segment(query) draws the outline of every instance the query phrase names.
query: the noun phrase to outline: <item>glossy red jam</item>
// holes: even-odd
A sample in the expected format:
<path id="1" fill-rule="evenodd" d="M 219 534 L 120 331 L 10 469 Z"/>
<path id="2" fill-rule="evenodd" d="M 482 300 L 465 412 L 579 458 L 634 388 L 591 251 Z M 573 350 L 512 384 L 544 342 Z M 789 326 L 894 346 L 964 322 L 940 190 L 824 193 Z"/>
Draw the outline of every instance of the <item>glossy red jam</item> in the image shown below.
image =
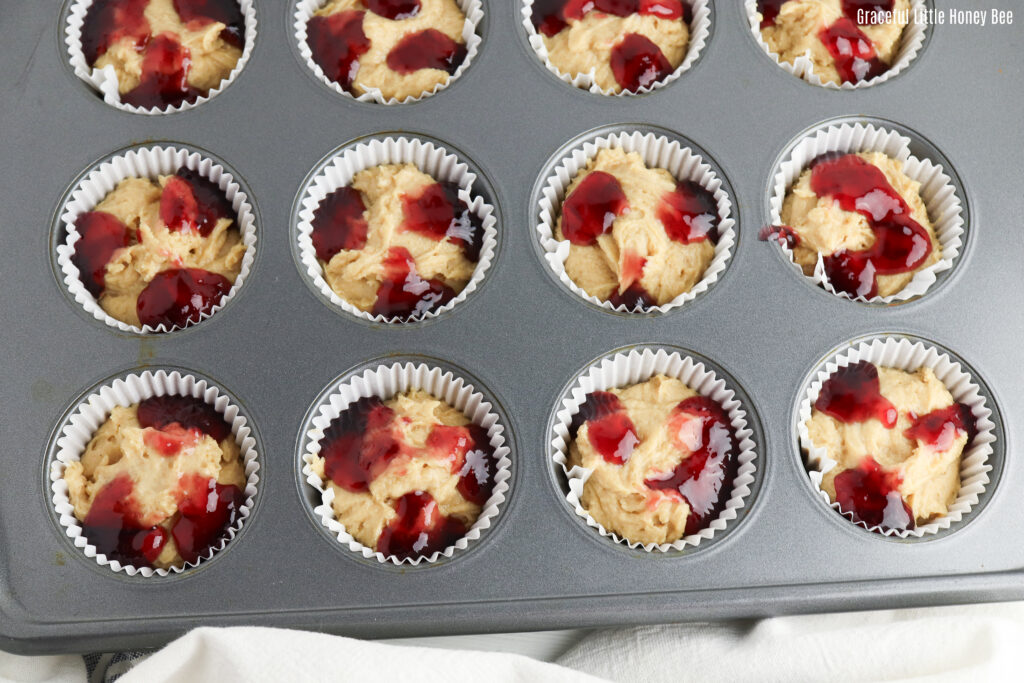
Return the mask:
<path id="1" fill-rule="evenodd" d="M 196 475 L 189 475 L 181 479 L 178 506 L 181 517 L 172 525 L 171 533 L 179 553 L 186 562 L 195 562 L 229 536 L 229 531 L 236 523 L 245 499 L 244 492 L 235 486 L 218 484 L 215 478 L 207 478 Z"/>
<path id="2" fill-rule="evenodd" d="M 388 53 L 386 60 L 388 67 L 397 73 L 407 75 L 422 69 L 439 69 L 453 75 L 467 56 L 466 46 L 455 41 L 447 35 L 434 29 L 427 29 L 422 31 L 405 35 Z"/>
<path id="3" fill-rule="evenodd" d="M 150 0 L 94 0 L 83 20 L 81 38 L 84 56 L 87 62 L 91 66 L 116 43 L 125 38 L 131 38 L 139 50 L 144 46 L 150 35 L 150 25 L 143 14 Z"/>
<path id="4" fill-rule="evenodd" d="M 535 0 L 533 6 L 532 21 L 538 32 L 550 38 L 568 26 L 567 21 L 579 21 L 590 11 L 622 17 L 634 14 L 652 15 L 664 19 L 672 20 L 682 18 L 688 25 L 692 17 L 689 3 L 678 0 Z"/>
<path id="5" fill-rule="evenodd" d="M 851 83 L 855 83 L 873 78 L 883 73 L 888 69 L 888 65 L 878 59 L 873 43 L 860 29 L 856 23 L 847 17 L 842 17 L 820 31 L 819 38 L 831 56 L 842 81 Z"/>
<path id="6" fill-rule="evenodd" d="M 373 315 L 380 315 L 390 319 L 404 320 L 412 317 L 419 316 L 443 306 L 455 298 L 456 292 L 438 279 L 424 280 L 416 271 L 415 261 L 409 251 L 403 247 L 391 247 L 383 262 L 384 270 L 384 277 L 378 289 L 376 301 L 371 311 Z"/>
<path id="7" fill-rule="evenodd" d="M 195 428 L 186 429 L 179 424 L 171 424 L 161 430 L 155 429 L 146 429 L 143 434 L 143 441 L 146 446 L 168 457 L 178 455 L 182 450 L 195 446 L 198 442 L 202 435 L 201 431 Z"/>
<path id="8" fill-rule="evenodd" d="M 461 246 L 467 259 L 474 262 L 478 261 L 483 242 L 483 227 L 480 220 L 458 196 L 459 188 L 457 184 L 449 182 L 438 182 L 426 186 L 415 195 L 403 195 L 402 200 L 404 217 L 400 229 L 404 231 L 413 231 L 439 241 L 447 237 L 450 241 Z"/>
<path id="9" fill-rule="evenodd" d="M 351 93 L 359 65 L 359 58 L 369 50 L 371 44 L 363 30 L 364 12 L 356 10 L 348 10 L 325 16 L 314 16 L 307 24 L 308 43 L 311 50 L 313 60 L 320 66 L 326 76 Z"/>
<path id="10" fill-rule="evenodd" d="M 694 181 L 682 181 L 677 183 L 675 191 L 667 193 L 663 196 L 657 215 L 670 239 L 686 244 L 694 243 L 710 239 L 715 244 L 718 239 L 718 228 L 719 220 L 717 203 L 712 193 Z"/>
<path id="11" fill-rule="evenodd" d="M 690 509 L 685 530 L 686 535 L 696 533 L 719 515 L 728 497 L 733 477 L 737 446 L 728 415 L 720 404 L 705 396 L 696 396 L 680 402 L 669 419 L 668 426 L 674 446 L 687 456 L 672 470 L 644 480 L 645 485 L 652 489 L 677 492 L 687 503 Z"/>
<path id="12" fill-rule="evenodd" d="M 244 47 L 244 35 L 245 31 L 244 20 L 238 0 L 173 0 L 174 7 L 183 23 L 191 30 L 218 21 L 226 26 L 219 35 L 224 41 L 240 49 Z"/>
<path id="13" fill-rule="evenodd" d="M 673 68 L 658 46 L 646 37 L 637 33 L 628 33 L 612 48 L 609 63 L 615 80 L 624 91 L 634 92 L 657 83 L 672 73 Z"/>
<path id="14" fill-rule="evenodd" d="M 132 245 L 135 235 L 116 217 L 106 212 L 94 211 L 81 214 L 75 221 L 75 227 L 81 238 L 75 243 L 75 251 L 71 260 L 80 272 L 80 278 L 84 286 L 97 299 L 104 291 L 106 266 L 117 250 Z"/>
<path id="15" fill-rule="evenodd" d="M 482 506 L 490 496 L 495 485 L 496 463 L 486 430 L 475 424 L 464 426 L 449 426 L 437 424 L 433 427 L 426 443 L 427 450 L 431 457 L 451 461 L 451 471 L 459 475 L 457 489 L 466 500 Z"/>
<path id="16" fill-rule="evenodd" d="M 848 366 L 838 368 L 823 384 L 814 406 L 818 410 L 844 423 L 855 423 L 876 419 L 889 429 L 895 427 L 898 417 L 898 411 L 892 403 L 881 395 L 878 371 L 875 365 L 865 360 Z"/>
<path id="17" fill-rule="evenodd" d="M 907 438 L 913 441 L 917 441 L 937 451 L 942 452 L 949 450 L 955 440 L 960 437 L 966 435 L 968 445 L 976 434 L 976 421 L 969 406 L 960 403 L 956 403 L 945 408 L 935 410 L 925 415 L 919 416 L 912 415 L 912 424 L 904 433 Z"/>
<path id="18" fill-rule="evenodd" d="M 141 427 L 167 431 L 173 425 L 188 429 L 196 429 L 220 442 L 231 435 L 231 428 L 224 418 L 213 406 L 206 402 L 190 396 L 166 395 L 147 398 L 138 404 L 137 417 Z"/>
<path id="19" fill-rule="evenodd" d="M 188 82 L 188 75 L 191 65 L 191 54 L 189 49 L 180 43 L 177 37 L 171 33 L 163 33 L 149 39 L 144 50 L 140 83 L 133 89 L 121 95 L 122 102 L 141 108 L 161 108 L 195 102 L 204 92 L 190 86 Z"/>
<path id="20" fill-rule="evenodd" d="M 420 0 L 363 0 L 363 4 L 373 13 L 391 20 L 402 20 L 414 17 L 418 14 L 421 8 Z"/>
<path id="21" fill-rule="evenodd" d="M 367 491 L 369 485 L 402 451 L 395 423 L 395 413 L 377 397 L 365 397 L 351 404 L 330 424 L 321 441 L 321 455 L 325 460 L 325 473 L 330 480 L 340 487 L 353 492 Z"/>
<path id="22" fill-rule="evenodd" d="M 417 491 L 403 495 L 396 503 L 395 508 L 397 516 L 389 525 L 382 530 L 377 542 L 376 549 L 383 554 L 401 559 L 413 558 L 443 550 L 452 545 L 469 530 L 460 520 L 442 514 L 437 503 L 429 493 Z"/>
<path id="23" fill-rule="evenodd" d="M 871 456 L 866 456 L 856 468 L 845 470 L 837 475 L 834 480 L 837 502 L 844 513 L 852 514 L 854 521 L 862 522 L 871 527 L 897 530 L 914 529 L 915 523 L 911 510 L 898 491 L 902 480 L 897 473 L 884 470 Z"/>
<path id="24" fill-rule="evenodd" d="M 356 250 L 364 248 L 367 240 L 368 226 L 365 214 L 366 208 L 360 192 L 349 186 L 345 186 L 338 189 L 325 197 L 320 203 L 314 213 L 311 237 L 318 259 L 327 262 L 341 250 Z"/>
<path id="25" fill-rule="evenodd" d="M 929 232 L 911 217 L 911 210 L 880 169 L 854 154 L 826 155 L 815 162 L 812 168 L 811 187 L 817 196 L 833 198 L 843 210 L 860 213 L 866 219 L 875 237 L 874 245 L 863 251 L 842 250 L 824 258 L 825 270 L 831 284 L 838 291 L 869 298 L 877 294 L 876 276 L 910 272 L 921 266 L 932 252 L 932 245 Z"/>
<path id="26" fill-rule="evenodd" d="M 183 327 L 198 322 L 203 315 L 212 312 L 213 307 L 219 304 L 232 287 L 232 283 L 222 275 L 197 268 L 182 268 L 161 271 L 150 281 L 139 295 L 136 304 L 136 310 L 141 324 L 155 327 L 162 325 Z"/>
<path id="27" fill-rule="evenodd" d="M 787 0 L 757 0 L 757 8 L 762 17 L 760 28 L 763 29 L 776 25 L 774 24 L 782 6 Z"/>
<path id="28" fill-rule="evenodd" d="M 160 218 L 169 229 L 177 231 L 194 231 L 207 238 L 216 226 L 217 221 L 222 218 L 234 219 L 235 215 L 231 204 L 219 186 L 197 172 L 186 167 L 181 167 L 166 183 L 162 192 L 160 206 Z"/>
<path id="29" fill-rule="evenodd" d="M 610 231 L 613 223 L 616 218 L 629 210 L 629 204 L 618 180 L 611 174 L 601 171 L 592 171 L 585 176 L 563 202 L 561 229 L 565 239 L 575 245 L 586 246 L 595 244 L 599 236 Z"/>
<path id="30" fill-rule="evenodd" d="M 635 426 L 618 397 L 610 392 L 598 391 L 590 393 L 573 420 L 571 430 L 574 437 L 581 426 L 586 422 L 588 439 L 593 448 L 609 463 L 621 465 L 627 461 L 639 442 Z"/>
<path id="31" fill-rule="evenodd" d="M 164 529 L 158 526 L 143 526 L 139 521 L 138 507 L 132 496 L 134 487 L 131 479 L 126 475 L 120 475 L 108 483 L 98 492 L 82 525 L 83 534 L 99 553 L 111 560 L 134 566 L 147 567 L 154 563 L 166 544 L 168 535 Z"/>

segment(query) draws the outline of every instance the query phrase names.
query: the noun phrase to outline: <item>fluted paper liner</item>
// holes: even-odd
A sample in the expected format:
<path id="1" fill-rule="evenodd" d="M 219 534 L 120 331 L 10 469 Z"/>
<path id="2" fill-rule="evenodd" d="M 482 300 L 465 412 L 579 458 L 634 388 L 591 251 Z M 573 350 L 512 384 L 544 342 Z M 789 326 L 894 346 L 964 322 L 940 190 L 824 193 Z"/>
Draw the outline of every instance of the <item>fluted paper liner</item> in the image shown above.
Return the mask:
<path id="1" fill-rule="evenodd" d="M 723 531 L 744 505 L 754 479 L 757 458 L 752 430 L 748 427 L 746 409 L 726 382 L 703 364 L 681 353 L 652 348 L 643 348 L 615 354 L 597 361 L 579 377 L 557 411 L 549 446 L 549 456 L 563 469 L 570 489 L 565 498 L 577 514 L 602 535 L 633 549 L 641 547 L 648 552 L 656 551 L 665 552 L 698 546 L 702 541 L 712 539 L 716 533 Z M 623 388 L 643 382 L 658 374 L 662 374 L 679 380 L 701 395 L 719 402 L 728 414 L 738 447 L 736 459 L 737 469 L 730 496 L 719 516 L 698 532 L 671 543 L 655 544 L 634 542 L 608 530 L 590 515 L 580 501 L 587 480 L 594 471 L 588 468 L 568 465 L 569 447 L 572 440 L 570 428 L 572 420 L 590 393 L 615 388 Z"/>
<path id="2" fill-rule="evenodd" d="M 99 92 L 106 103 L 121 110 L 136 114 L 155 115 L 169 114 L 188 110 L 205 103 L 225 90 L 239 75 L 249 60 L 254 46 L 257 33 L 257 19 L 254 0 L 237 0 L 242 12 L 245 27 L 242 54 L 232 71 L 217 87 L 209 90 L 206 95 L 198 97 L 193 103 L 185 102 L 176 106 L 143 108 L 122 102 L 117 74 L 111 65 L 101 70 L 91 67 L 86 61 L 81 40 L 81 32 L 86 15 L 95 0 L 73 0 L 65 28 L 65 42 L 68 52 L 67 56 L 74 73 L 91 87 Z"/>
<path id="3" fill-rule="evenodd" d="M 645 94 L 665 86 L 674 81 L 689 70 L 698 59 L 710 36 L 711 24 L 711 8 L 709 0 L 680 0 L 692 6 L 692 19 L 689 26 L 689 38 L 684 59 L 668 76 L 648 86 L 641 87 L 635 91 L 622 90 L 617 92 L 613 90 L 603 90 L 595 82 L 594 69 L 574 76 L 561 70 L 551 62 L 542 36 L 537 31 L 532 22 L 533 7 L 535 0 L 522 0 L 521 15 L 529 44 L 547 70 L 564 82 L 578 88 L 597 94 L 620 97 Z"/>
<path id="4" fill-rule="evenodd" d="M 709 289 L 726 269 L 736 240 L 735 221 L 731 216 L 732 202 L 721 181 L 713 169 L 695 152 L 678 141 L 653 133 L 621 132 L 585 141 L 569 151 L 548 177 L 541 191 L 536 229 L 546 262 L 563 285 L 578 296 L 605 309 L 619 312 L 664 313 L 681 306 Z M 623 304 L 618 306 L 588 294 L 566 274 L 565 264 L 570 252 L 570 241 L 555 239 L 556 227 L 567 188 L 575 177 L 600 150 L 607 148 L 618 148 L 639 154 L 648 168 L 664 168 L 679 181 L 694 181 L 713 194 L 718 209 L 719 233 L 713 256 L 702 277 L 691 289 L 663 305 L 632 309 Z"/>
<path id="5" fill-rule="evenodd" d="M 884 535 L 902 538 L 918 538 L 944 530 L 968 515 L 989 482 L 989 473 L 992 468 L 989 459 L 993 452 L 992 444 L 995 440 L 995 426 L 990 419 L 992 412 L 978 386 L 960 364 L 935 347 L 900 337 L 888 337 L 863 342 L 832 357 L 818 369 L 799 407 L 797 428 L 801 445 L 806 454 L 810 478 L 818 494 L 827 505 L 859 526 Z M 883 529 L 879 526 L 869 527 L 866 523 L 854 521 L 852 513 L 845 513 L 838 503 L 832 502 L 827 492 L 821 489 L 823 476 L 838 463 L 828 456 L 827 449 L 815 446 L 810 437 L 807 425 L 812 416 L 812 406 L 817 399 L 823 383 L 838 369 L 861 361 L 870 362 L 879 367 L 887 367 L 912 372 L 922 367 L 929 367 L 950 392 L 954 401 L 968 405 L 976 421 L 977 435 L 965 448 L 960 465 L 961 485 L 958 495 L 946 514 L 938 519 L 910 530 Z"/>
<path id="6" fill-rule="evenodd" d="M 497 232 L 494 208 L 472 192 L 477 177 L 467 164 L 445 149 L 427 141 L 403 137 L 389 137 L 360 143 L 340 150 L 303 189 L 296 236 L 300 260 L 306 277 L 332 303 L 350 314 L 372 322 L 401 324 L 429 319 L 451 310 L 469 297 L 480 285 L 492 264 L 497 246 Z M 455 182 L 459 187 L 458 196 L 480 220 L 484 231 L 483 243 L 473 275 L 462 291 L 451 302 L 426 312 L 403 319 L 373 314 L 360 309 L 335 293 L 326 280 L 312 241 L 314 213 L 324 198 L 339 188 L 350 185 L 355 174 L 378 165 L 410 163 L 438 181 Z"/>
<path id="7" fill-rule="evenodd" d="M 405 564 L 436 563 L 441 557 L 450 558 L 458 551 L 465 550 L 471 542 L 477 540 L 483 531 L 491 526 L 500 511 L 510 484 L 511 471 L 510 448 L 506 445 L 505 428 L 485 397 L 464 379 L 451 371 L 421 363 L 397 362 L 389 365 L 379 365 L 367 369 L 356 376 L 344 379 L 315 406 L 310 430 L 303 437 L 302 451 L 303 473 L 308 484 L 320 492 L 321 502 L 314 510 L 321 522 L 344 546 L 368 559 L 374 558 L 381 563 Z M 311 470 L 312 463 L 319 455 L 324 432 L 336 418 L 358 399 L 374 396 L 386 401 L 398 393 L 421 390 L 461 411 L 474 423 L 486 429 L 496 465 L 494 490 L 468 532 L 451 546 L 427 556 L 399 559 L 392 555 L 387 556 L 358 542 L 335 516 L 332 506 L 335 495 L 330 486 Z"/>
<path id="8" fill-rule="evenodd" d="M 830 152 L 880 152 L 903 163 L 903 174 L 921 184 L 920 194 L 942 249 L 942 256 L 938 262 L 916 272 L 912 280 L 901 291 L 888 296 L 867 298 L 836 291 L 829 281 L 825 272 L 823 255 L 819 254 L 814 273 L 807 277 L 793 259 L 793 252 L 786 244 L 778 243 L 799 273 L 838 297 L 882 305 L 905 301 L 924 295 L 936 281 L 938 273 L 951 269 L 963 245 L 964 225 L 963 207 L 952 180 L 940 163 L 911 156 L 910 147 L 911 139 L 897 132 L 869 124 L 841 124 L 819 129 L 809 134 L 795 146 L 782 163 L 773 178 L 769 206 L 772 225 L 782 225 L 781 213 L 786 194 L 809 164 L 820 155 Z"/>
<path id="9" fill-rule="evenodd" d="M 926 10 L 925 0 L 911 0 L 911 17 L 900 38 L 900 44 L 890 67 L 883 73 L 872 78 L 855 83 L 846 82 L 839 84 L 823 81 L 813 70 L 813 62 L 808 53 L 798 56 L 792 63 L 781 60 L 779 54 L 772 51 L 761 35 L 759 14 L 755 0 L 745 0 L 744 7 L 751 32 L 757 43 L 777 65 L 789 73 L 814 85 L 835 90 L 853 90 L 880 84 L 896 76 L 910 64 L 923 46 L 928 24 L 915 22 L 915 17 Z"/>
<path id="10" fill-rule="evenodd" d="M 139 334 L 165 333 L 181 327 L 162 324 L 156 327 L 130 325 L 107 314 L 82 282 L 78 268 L 72 261 L 79 235 L 74 223 L 80 214 L 90 211 L 124 179 L 137 177 L 157 180 L 158 176 L 174 174 L 180 167 L 185 166 L 216 184 L 225 194 L 235 213 L 235 225 L 246 248 L 239 273 L 232 287 L 210 311 L 201 315 L 199 321 L 188 325 L 193 326 L 217 313 L 240 290 L 253 264 L 256 241 L 255 214 L 246 194 L 231 174 L 220 165 L 196 152 L 181 148 L 156 146 L 136 148 L 110 158 L 85 176 L 71 192 L 60 212 L 66 235 L 64 242 L 57 246 L 58 264 L 64 275 L 63 280 L 74 300 L 96 319 L 123 332 Z"/>
<path id="11" fill-rule="evenodd" d="M 414 97 L 410 96 L 400 100 L 394 97 L 385 98 L 379 88 L 368 87 L 363 95 L 356 95 L 344 89 L 341 84 L 329 78 L 314 60 L 308 41 L 307 26 L 316 11 L 327 4 L 327 0 L 299 0 L 294 13 L 294 34 L 300 54 L 308 67 L 320 81 L 339 94 L 357 101 L 387 105 L 406 104 L 419 101 L 435 94 L 447 88 L 465 72 L 479 51 L 482 41 L 477 29 L 484 16 L 482 0 L 454 0 L 466 18 L 462 32 L 462 39 L 466 49 L 466 55 L 462 63 L 446 81 L 437 85 L 433 89 Z"/>
<path id="12" fill-rule="evenodd" d="M 210 559 L 235 538 L 249 516 L 257 493 L 260 466 L 255 441 L 247 418 L 229 398 L 207 380 L 175 371 L 158 370 L 125 375 L 106 384 L 80 401 L 58 437 L 56 454 L 49 471 L 53 504 L 61 525 L 67 535 L 86 556 L 116 572 L 124 572 L 131 576 L 138 574 L 144 577 L 163 576 L 186 571 Z M 75 515 L 63 475 L 67 465 L 80 459 L 95 433 L 106 420 L 115 406 L 127 407 L 150 397 L 164 395 L 191 396 L 212 405 L 230 426 L 236 442 L 239 446 L 247 482 L 244 491 L 245 501 L 238 511 L 237 521 L 228 531 L 228 537 L 217 544 L 195 562 L 168 569 L 133 566 L 109 559 L 98 551 L 83 534 L 82 524 Z"/>

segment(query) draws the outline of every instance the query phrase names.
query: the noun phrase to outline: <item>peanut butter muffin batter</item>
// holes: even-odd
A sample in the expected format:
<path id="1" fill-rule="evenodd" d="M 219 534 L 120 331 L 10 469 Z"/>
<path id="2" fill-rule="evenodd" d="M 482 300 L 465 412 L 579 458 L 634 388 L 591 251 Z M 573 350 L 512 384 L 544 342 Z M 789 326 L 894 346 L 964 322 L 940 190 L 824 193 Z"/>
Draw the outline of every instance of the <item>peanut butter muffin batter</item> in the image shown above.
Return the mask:
<path id="1" fill-rule="evenodd" d="M 462 37 L 466 18 L 455 0 L 329 0 L 307 23 L 308 42 L 314 60 L 323 70 L 326 76 L 356 96 L 376 88 L 384 98 L 402 100 L 427 94 L 448 81 L 465 59 L 467 50 Z"/>
<path id="2" fill-rule="evenodd" d="M 781 216 L 784 226 L 776 231 L 790 245 L 795 261 L 808 276 L 813 274 L 819 258 L 823 260 L 826 275 L 834 290 L 865 298 L 896 294 L 907 286 L 918 271 L 933 265 L 941 259 L 942 250 L 920 193 L 921 185 L 903 173 L 901 162 L 877 152 L 855 154 L 830 154 L 817 158 L 789 190 L 783 204 Z"/>
<path id="3" fill-rule="evenodd" d="M 388 164 L 370 168 L 355 174 L 350 185 L 338 189 L 324 199 L 314 213 L 311 237 L 327 283 L 337 295 L 361 310 L 395 320 L 404 320 L 427 313 L 448 303 L 467 285 L 475 270 L 483 240 L 483 225 L 458 194 L 459 188 L 455 183 L 439 182 L 412 164 Z"/>
<path id="4" fill-rule="evenodd" d="M 813 63 L 813 71 L 822 81 L 838 84 L 846 82 L 855 83 L 873 78 L 885 72 L 894 61 L 899 50 L 901 37 L 910 17 L 910 0 L 758 0 L 761 36 L 772 52 L 779 56 L 780 61 L 792 63 L 799 57 L 807 55 Z"/>
<path id="5" fill-rule="evenodd" d="M 976 422 L 969 407 L 955 402 L 948 390 L 929 368 L 923 367 L 912 373 L 863 361 L 837 370 L 823 385 L 807 425 L 811 442 L 838 463 L 823 476 L 822 489 L 857 521 L 887 529 L 911 529 L 945 515 L 960 490 L 960 458 L 976 432 Z"/>
<path id="6" fill-rule="evenodd" d="M 671 543 L 700 530 L 718 516 L 730 494 L 736 464 L 737 446 L 730 419 L 719 403 L 698 394 L 678 379 L 657 375 L 646 381 L 629 387 L 591 393 L 574 418 L 571 431 L 573 438 L 569 448 L 569 464 L 593 471 L 585 483 L 580 501 L 589 514 L 608 530 L 633 543 Z"/>
<path id="7" fill-rule="evenodd" d="M 175 106 L 194 101 L 220 85 L 232 72 L 241 57 L 244 43 L 244 22 L 238 0 L 94 0 L 85 17 L 82 29 L 82 47 L 87 63 L 94 68 L 112 67 L 116 74 L 122 101 L 143 108 Z"/>
<path id="8" fill-rule="evenodd" d="M 674 71 L 684 60 L 689 40 L 690 5 L 684 0 L 595 0 L 585 3 L 574 0 L 534 0 L 532 20 L 546 47 L 549 61 L 562 72 L 574 77 L 593 71 L 594 83 L 605 92 L 634 92 L 662 80 Z"/>
<path id="9" fill-rule="evenodd" d="M 79 461 L 68 463 L 64 475 L 75 516 L 82 522 L 84 535 L 106 558 L 137 567 L 171 568 L 197 561 L 226 538 L 243 503 L 246 480 L 240 451 L 229 426 L 212 406 L 191 397 L 167 396 L 151 398 L 128 407 L 116 407 L 96 432 Z"/>
<path id="10" fill-rule="evenodd" d="M 486 430 L 470 422 L 462 412 L 422 391 L 416 390 L 397 395 L 386 401 L 373 397 L 357 400 L 329 425 L 321 442 L 321 451 L 310 467 L 334 492 L 333 508 L 336 518 L 360 544 L 400 559 L 426 556 L 451 546 L 466 533 L 479 516 L 494 487 L 496 464 Z"/>
<path id="11" fill-rule="evenodd" d="M 147 178 L 129 178 L 122 181 L 92 211 L 81 214 L 74 223 L 81 238 L 75 243 L 73 260 L 85 286 L 109 315 L 130 325 L 181 327 L 198 321 L 202 315 L 211 311 L 230 290 L 240 271 L 246 248 L 236 227 L 234 210 L 219 187 L 189 168 L 182 167 L 177 173 L 154 181 Z"/>
<path id="12" fill-rule="evenodd" d="M 712 194 L 695 182 L 678 182 L 666 169 L 647 168 L 639 154 L 616 148 L 601 149 L 576 176 L 568 187 L 556 227 L 556 239 L 570 241 L 570 251 L 565 266 L 567 276 L 590 296 L 630 308 L 663 305 L 690 290 L 700 281 L 714 256 L 719 219 L 717 205 Z"/>

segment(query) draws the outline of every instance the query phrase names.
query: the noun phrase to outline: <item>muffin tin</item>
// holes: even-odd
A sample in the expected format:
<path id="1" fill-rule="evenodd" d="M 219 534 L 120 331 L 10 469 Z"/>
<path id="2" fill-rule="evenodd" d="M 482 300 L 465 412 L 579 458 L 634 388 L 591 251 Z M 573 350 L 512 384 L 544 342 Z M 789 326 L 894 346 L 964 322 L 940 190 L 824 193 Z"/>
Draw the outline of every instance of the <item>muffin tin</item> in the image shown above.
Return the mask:
<path id="1" fill-rule="evenodd" d="M 1020 26 L 934 26 L 913 68 L 875 87 L 846 92 L 813 87 L 771 63 L 751 36 L 741 1 L 716 2 L 711 37 L 691 71 L 651 95 L 617 98 L 589 94 L 551 78 L 528 45 L 517 2 L 486 2 L 481 51 L 465 74 L 444 91 L 414 104 L 389 106 L 353 102 L 312 79 L 293 41 L 294 2 L 256 1 L 260 29 L 250 61 L 229 89 L 189 112 L 143 117 L 111 108 L 72 73 L 62 41 L 65 6 L 4 0 L 0 37 L 9 65 L 0 75 L 0 158 L 0 277 L 4 292 L 0 343 L 5 393 L 0 412 L 4 449 L 0 478 L 0 648 L 26 653 L 155 647 L 197 625 L 260 625 L 303 628 L 367 637 L 600 626 L 1024 598 L 1024 523 L 1014 492 L 1024 487 L 1024 468 L 1016 460 L 1024 413 L 1019 337 L 1023 331 L 1020 220 L 1024 207 L 1016 169 L 1024 142 L 1019 116 L 1024 90 Z M 243 532 L 210 562 L 174 576 L 145 579 L 100 568 L 65 536 L 50 500 L 48 470 L 61 424 L 91 386 L 115 374 L 171 367 L 198 373 L 235 398 L 259 435 L 260 491 Z M 321 530 L 300 468 L 306 413 L 333 379 L 371 360 L 397 357 L 464 369 L 505 416 L 514 474 L 500 515 L 465 549 L 435 563 L 397 567 L 363 559 Z M 585 367 L 611 350 L 637 345 L 670 345 L 709 359 L 748 397 L 759 461 L 752 495 L 720 539 L 682 552 L 648 553 L 619 545 L 586 526 L 564 499 L 564 478 L 548 455 L 549 428 L 562 395 Z M 963 358 L 987 392 L 997 430 L 990 485 L 968 517 L 947 531 L 912 542 L 883 537 L 850 524 L 817 498 L 803 464 L 795 427 L 798 404 L 815 368 L 848 342 L 876 334 L 904 334 L 929 341 Z M 500 249 L 480 289 L 453 310 L 425 322 L 390 327 L 338 314 L 307 286 L 293 257 L 294 207 L 304 179 L 330 149 L 381 132 L 434 138 L 471 158 L 493 191 Z M 66 294 L 53 254 L 63 196 L 82 170 L 124 146 L 161 141 L 212 153 L 236 170 L 254 205 L 258 240 L 253 270 L 229 306 L 201 324 L 169 334 L 141 336 L 117 331 L 92 318 Z M 552 278 L 536 244 L 537 189 L 564 144 L 595 129 L 631 129 L 662 127 L 694 141 L 713 158 L 730 188 L 738 237 L 730 262 L 714 287 L 679 309 L 657 316 L 619 314 L 590 306 Z M 840 300 L 799 276 L 776 246 L 756 239 L 767 219 L 770 179 L 784 152 L 808 127 L 863 115 L 913 129 L 951 161 L 969 218 L 965 244 L 955 266 L 919 300 L 885 307 Z M 1017 9 L 1011 0 L 990 0 L 997 10 Z"/>

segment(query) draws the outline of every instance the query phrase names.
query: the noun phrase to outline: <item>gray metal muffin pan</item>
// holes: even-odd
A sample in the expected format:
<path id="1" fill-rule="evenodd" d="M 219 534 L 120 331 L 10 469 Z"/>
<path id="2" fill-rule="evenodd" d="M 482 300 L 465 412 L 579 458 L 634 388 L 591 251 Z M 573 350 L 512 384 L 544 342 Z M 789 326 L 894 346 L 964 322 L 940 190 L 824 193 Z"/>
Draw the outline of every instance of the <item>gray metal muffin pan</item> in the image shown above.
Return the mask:
<path id="1" fill-rule="evenodd" d="M 463 77 L 442 93 L 410 106 L 382 107 L 341 98 L 313 78 L 292 45 L 292 2 L 258 1 L 259 34 L 251 62 L 228 90 L 194 110 L 169 116 L 139 117 L 110 108 L 74 76 L 66 63 L 60 3 L 2 0 L 0 94 L 0 281 L 3 287 L 0 334 L 4 397 L 0 407 L 0 648 L 25 653 L 155 647 L 197 625 L 263 624 L 373 637 L 597 626 L 1024 598 L 1024 521 L 1015 492 L 1024 490 L 1022 361 L 1021 178 L 1024 28 L 935 26 L 913 67 L 884 85 L 840 93 L 802 83 L 770 63 L 749 34 L 740 1 L 717 2 L 711 39 L 697 65 L 678 81 L 646 97 L 604 98 L 575 90 L 549 75 L 527 47 L 516 0 L 488 1 L 482 51 Z M 414 354 L 460 367 L 479 379 L 507 416 L 516 472 L 503 511 L 482 538 L 448 562 L 398 570 L 363 561 L 317 528 L 299 472 L 300 431 L 310 404 L 332 379 L 371 358 Z M 52 434 L 78 396 L 97 381 L 125 370 L 171 365 L 200 371 L 239 399 L 260 437 L 261 481 L 257 504 L 243 532 L 218 558 L 182 575 L 165 579 L 130 578 L 103 568 L 74 548 L 55 522 L 45 472 Z M 760 424 L 757 490 L 726 536 L 694 551 L 666 555 L 626 550 L 579 523 L 563 497 L 547 452 L 549 419 L 566 384 L 589 362 L 615 348 L 644 343 L 680 346 L 711 359 L 742 387 Z M 828 353 L 851 339 L 891 331 L 933 341 L 965 359 L 988 389 L 1002 419 L 1000 471 L 966 524 L 925 542 L 895 542 L 856 528 L 827 508 L 811 492 L 794 437 L 795 405 L 808 375 Z M 303 178 L 328 151 L 351 139 L 383 131 L 434 136 L 468 156 L 487 175 L 499 213 L 500 251 L 482 288 L 450 313 L 425 324 L 391 327 L 366 324 L 333 311 L 305 285 L 292 257 L 292 208 Z M 121 334 L 92 319 L 68 297 L 52 266 L 51 245 L 60 199 L 79 172 L 119 148 L 155 139 L 209 150 L 238 170 L 258 211 L 258 255 L 249 279 L 229 306 L 199 326 L 161 337 Z M 536 251 L 531 191 L 556 149 L 589 130 L 620 123 L 663 126 L 707 149 L 731 184 L 739 237 L 729 268 L 708 293 L 664 316 L 623 316 L 588 307 L 549 276 Z M 806 283 L 756 232 L 767 218 L 766 190 L 776 159 L 800 132 L 825 119 L 871 115 L 918 131 L 954 164 L 969 212 L 969 237 L 955 270 L 920 301 L 884 308 L 842 301 Z M 991 0 L 991 7 L 1020 10 L 1012 0 Z"/>

